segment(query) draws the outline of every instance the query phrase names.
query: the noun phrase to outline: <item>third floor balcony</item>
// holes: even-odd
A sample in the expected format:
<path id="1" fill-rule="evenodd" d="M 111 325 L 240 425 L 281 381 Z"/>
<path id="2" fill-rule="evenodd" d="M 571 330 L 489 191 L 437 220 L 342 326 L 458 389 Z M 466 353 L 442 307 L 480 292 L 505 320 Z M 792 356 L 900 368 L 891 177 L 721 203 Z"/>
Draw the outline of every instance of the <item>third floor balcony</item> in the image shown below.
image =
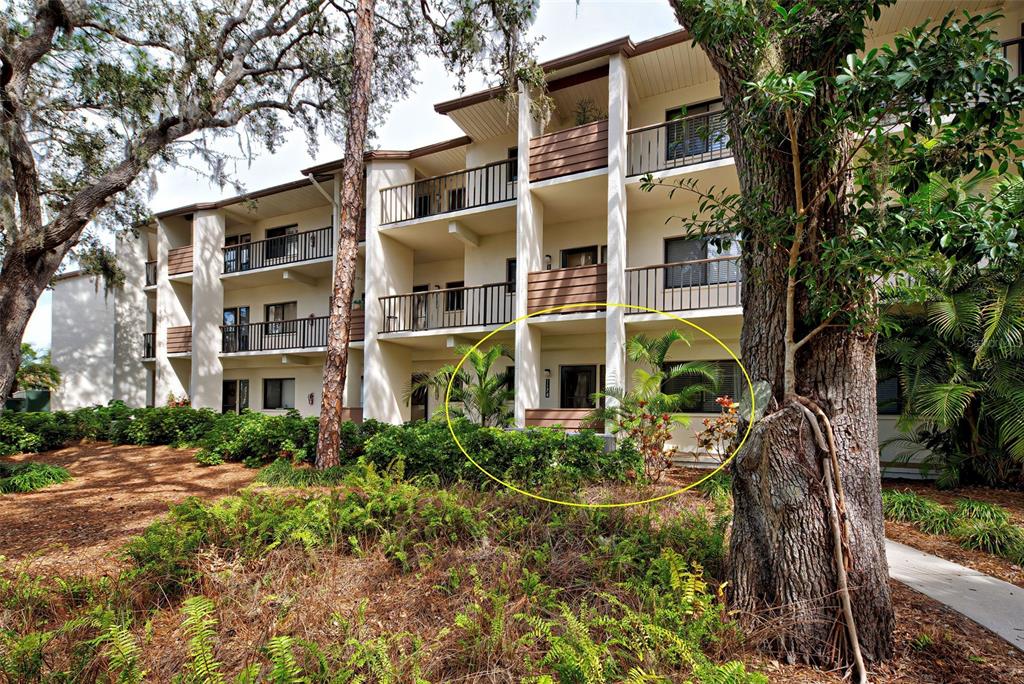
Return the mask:
<path id="1" fill-rule="evenodd" d="M 517 159 L 506 159 L 481 166 L 423 179 L 381 190 L 381 224 L 389 224 L 444 214 L 511 201 L 516 198 Z"/>
<path id="2" fill-rule="evenodd" d="M 485 285 L 439 289 L 429 291 L 381 297 L 383 333 L 410 332 L 451 328 L 495 326 L 510 322 L 515 317 L 515 304 L 514 283 L 500 282 Z"/>
<path id="3" fill-rule="evenodd" d="M 717 111 L 675 119 L 627 131 L 627 176 L 635 176 L 699 164 L 710 161 L 731 157 L 725 112 Z"/>

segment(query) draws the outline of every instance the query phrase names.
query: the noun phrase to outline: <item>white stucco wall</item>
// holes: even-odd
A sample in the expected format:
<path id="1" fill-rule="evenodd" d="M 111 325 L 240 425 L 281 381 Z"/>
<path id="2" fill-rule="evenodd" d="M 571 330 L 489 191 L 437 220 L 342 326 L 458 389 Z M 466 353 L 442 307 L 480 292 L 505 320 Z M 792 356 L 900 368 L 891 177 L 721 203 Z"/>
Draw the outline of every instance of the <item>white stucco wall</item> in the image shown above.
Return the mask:
<path id="1" fill-rule="evenodd" d="M 104 296 L 102 284 L 98 287 L 93 278 L 79 275 L 57 279 L 53 286 L 51 349 L 52 361 L 62 373 L 61 386 L 52 393 L 51 406 L 52 410 L 68 410 L 95 405 L 105 405 L 114 398 L 114 334 L 116 293 Z"/>

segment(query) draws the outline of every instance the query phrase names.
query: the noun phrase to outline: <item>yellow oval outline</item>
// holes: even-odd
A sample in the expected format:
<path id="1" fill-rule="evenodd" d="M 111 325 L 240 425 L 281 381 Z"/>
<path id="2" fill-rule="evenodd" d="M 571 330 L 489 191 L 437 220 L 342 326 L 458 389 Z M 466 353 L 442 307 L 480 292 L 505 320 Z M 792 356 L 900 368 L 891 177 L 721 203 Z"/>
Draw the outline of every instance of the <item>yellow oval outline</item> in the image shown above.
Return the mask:
<path id="1" fill-rule="evenodd" d="M 548 503 L 580 508 L 622 508 L 653 503 L 676 496 L 695 487 L 713 476 L 724 468 L 733 460 L 748 438 L 753 426 L 753 419 L 756 414 L 756 398 L 754 394 L 752 381 L 744 365 L 733 351 L 716 336 L 689 320 L 670 313 L 642 306 L 607 302 L 589 302 L 561 305 L 538 311 L 517 318 L 497 328 L 486 335 L 465 353 L 456 366 L 447 386 L 444 404 L 446 422 L 450 433 L 458 448 L 469 461 L 490 479 L 517 493 Z M 613 307 L 633 309 L 661 315 L 678 321 L 693 328 L 706 336 L 722 347 L 739 366 L 746 380 L 751 399 L 751 411 L 746 430 L 738 445 L 721 465 L 699 480 L 679 489 L 656 497 L 634 502 L 608 503 L 589 503 L 566 501 L 545 497 L 517 487 L 496 477 L 474 460 L 459 440 L 454 430 L 450 413 L 450 397 L 456 375 L 471 353 L 496 334 L 521 321 L 534 317 L 573 308 L 592 308 L 595 307 Z"/>

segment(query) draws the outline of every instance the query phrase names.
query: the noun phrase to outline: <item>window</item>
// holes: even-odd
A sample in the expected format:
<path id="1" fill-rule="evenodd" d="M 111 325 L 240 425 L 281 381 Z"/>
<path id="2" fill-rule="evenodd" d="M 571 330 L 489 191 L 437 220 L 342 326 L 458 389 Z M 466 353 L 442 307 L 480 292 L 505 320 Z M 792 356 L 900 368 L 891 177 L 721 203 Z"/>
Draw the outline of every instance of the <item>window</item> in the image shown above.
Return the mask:
<path id="1" fill-rule="evenodd" d="M 735 259 L 708 262 L 703 260 L 717 258 L 738 256 L 740 252 L 740 240 L 731 240 L 726 244 L 719 246 L 707 238 L 678 237 L 665 239 L 665 264 L 676 264 L 665 268 L 665 288 L 674 288 L 739 281 L 739 262 Z"/>
<path id="2" fill-rule="evenodd" d="M 249 338 L 249 306 L 227 308 L 223 309 L 222 350 L 226 352 L 247 351 Z"/>
<path id="3" fill-rule="evenodd" d="M 224 251 L 224 272 L 230 273 L 242 270 L 248 270 L 250 262 L 249 259 L 251 248 L 247 246 L 251 241 L 251 234 L 244 234 L 228 236 L 225 239 L 225 247 L 233 247 Z"/>
<path id="4" fill-rule="evenodd" d="M 723 126 L 718 125 L 715 113 L 723 111 L 723 104 L 721 100 L 707 102 L 666 110 L 666 121 L 670 122 L 666 129 L 666 159 L 670 161 L 682 159 L 688 156 L 701 155 L 724 149 L 729 142 Z"/>
<path id="5" fill-rule="evenodd" d="M 506 271 L 505 282 L 507 283 L 506 290 L 509 293 L 515 293 L 516 289 L 516 258 L 510 258 L 506 260 Z"/>
<path id="6" fill-rule="evenodd" d="M 567 268 L 598 264 L 600 252 L 597 245 L 561 250 L 561 268 Z"/>
<path id="7" fill-rule="evenodd" d="M 263 408 L 266 410 L 289 409 L 294 408 L 294 395 L 295 391 L 294 382 L 294 378 L 286 378 L 282 379 L 263 379 Z"/>
<path id="8" fill-rule="evenodd" d="M 518 178 L 518 147 L 510 147 L 507 151 L 507 159 L 510 160 L 508 164 L 508 182 L 515 182 Z"/>
<path id="9" fill-rule="evenodd" d="M 447 293 L 445 291 L 444 311 L 462 311 L 464 307 L 464 289 L 464 281 L 451 281 L 446 284 Z"/>
<path id="10" fill-rule="evenodd" d="M 246 379 L 238 380 L 224 380 L 222 384 L 222 413 L 240 413 L 249 407 L 249 381 Z"/>
<path id="11" fill-rule="evenodd" d="M 431 215 L 433 213 L 431 210 L 431 194 L 420 194 L 415 197 L 414 212 L 414 216 L 417 218 Z M 419 188 L 419 184 L 417 184 L 416 188 Z"/>
<path id="12" fill-rule="evenodd" d="M 266 330 L 267 334 L 274 334 L 291 333 L 295 331 L 295 320 L 297 317 L 297 302 L 290 302 L 270 304 L 265 306 L 265 320 L 268 324 Z"/>
<path id="13" fill-rule="evenodd" d="M 746 384 L 739 366 L 733 359 L 712 362 L 718 369 L 718 384 L 716 392 L 703 391 L 688 405 L 683 408 L 688 411 L 704 413 L 720 413 L 721 407 L 714 402 L 718 397 L 727 395 L 737 401 Z M 686 388 L 706 383 L 702 378 L 695 376 L 680 376 L 664 383 L 662 391 L 668 394 L 675 394 Z M 665 363 L 666 371 L 681 362 Z"/>
<path id="14" fill-rule="evenodd" d="M 880 415 L 898 415 L 902 412 L 903 406 L 903 402 L 902 389 L 899 382 L 898 377 L 894 376 L 883 377 L 881 370 L 877 379 L 876 392 L 877 413 Z"/>
<path id="15" fill-rule="evenodd" d="M 597 390 L 598 373 L 596 365 L 571 365 L 560 367 L 560 407 L 574 409 L 595 408 L 592 396 Z"/>
<path id="16" fill-rule="evenodd" d="M 265 248 L 266 258 L 271 259 L 293 258 L 297 255 L 298 242 L 296 234 L 298 230 L 297 224 L 267 229 L 265 235 L 266 239 Z"/>
<path id="17" fill-rule="evenodd" d="M 448 191 L 448 211 L 456 211 L 465 208 L 465 188 L 455 188 Z"/>

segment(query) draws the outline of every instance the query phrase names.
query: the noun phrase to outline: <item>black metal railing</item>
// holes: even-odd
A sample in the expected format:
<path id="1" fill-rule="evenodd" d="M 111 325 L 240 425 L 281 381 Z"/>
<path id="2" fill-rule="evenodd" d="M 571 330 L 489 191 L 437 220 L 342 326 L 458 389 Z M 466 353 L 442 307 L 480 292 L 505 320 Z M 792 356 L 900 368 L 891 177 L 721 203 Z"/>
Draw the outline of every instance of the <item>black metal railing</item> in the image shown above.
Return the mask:
<path id="1" fill-rule="evenodd" d="M 513 320 L 515 309 L 514 283 L 506 282 L 485 285 L 434 290 L 427 292 L 380 297 L 383 314 L 381 333 L 402 332 L 468 326 L 500 325 Z"/>
<path id="2" fill-rule="evenodd" d="M 1020 37 L 1002 42 L 1002 52 L 1004 59 L 1010 62 L 1014 69 L 1014 75 L 1019 76 L 1024 75 L 1024 37 Z"/>
<path id="3" fill-rule="evenodd" d="M 631 268 L 626 269 L 626 295 L 628 304 L 663 311 L 680 311 L 740 306 L 740 287 L 741 273 L 738 255 Z M 626 314 L 646 313 L 641 310 L 627 309 Z"/>
<path id="4" fill-rule="evenodd" d="M 386 224 L 447 213 L 511 200 L 516 198 L 517 159 L 508 159 L 477 167 L 387 188 L 381 189 L 382 224 Z"/>
<path id="5" fill-rule="evenodd" d="M 151 359 L 155 358 L 155 332 L 150 332 L 146 333 L 143 333 L 143 359 Z"/>
<path id="6" fill-rule="evenodd" d="M 145 264 L 145 287 L 153 286 L 157 284 L 157 261 L 147 261 Z"/>
<path id="7" fill-rule="evenodd" d="M 727 129 L 727 119 L 724 112 L 715 112 L 676 119 L 633 130 L 627 132 L 627 175 L 637 175 L 691 165 L 732 156 Z"/>
<path id="8" fill-rule="evenodd" d="M 333 254 L 333 229 L 328 227 L 281 236 L 253 242 L 223 247 L 224 263 L 224 273 L 233 273 L 304 261 L 329 257 Z"/>
<path id="9" fill-rule="evenodd" d="M 329 316 L 311 316 L 306 318 L 282 321 L 264 322 L 222 326 L 222 353 L 287 350 L 326 347 Z"/>

